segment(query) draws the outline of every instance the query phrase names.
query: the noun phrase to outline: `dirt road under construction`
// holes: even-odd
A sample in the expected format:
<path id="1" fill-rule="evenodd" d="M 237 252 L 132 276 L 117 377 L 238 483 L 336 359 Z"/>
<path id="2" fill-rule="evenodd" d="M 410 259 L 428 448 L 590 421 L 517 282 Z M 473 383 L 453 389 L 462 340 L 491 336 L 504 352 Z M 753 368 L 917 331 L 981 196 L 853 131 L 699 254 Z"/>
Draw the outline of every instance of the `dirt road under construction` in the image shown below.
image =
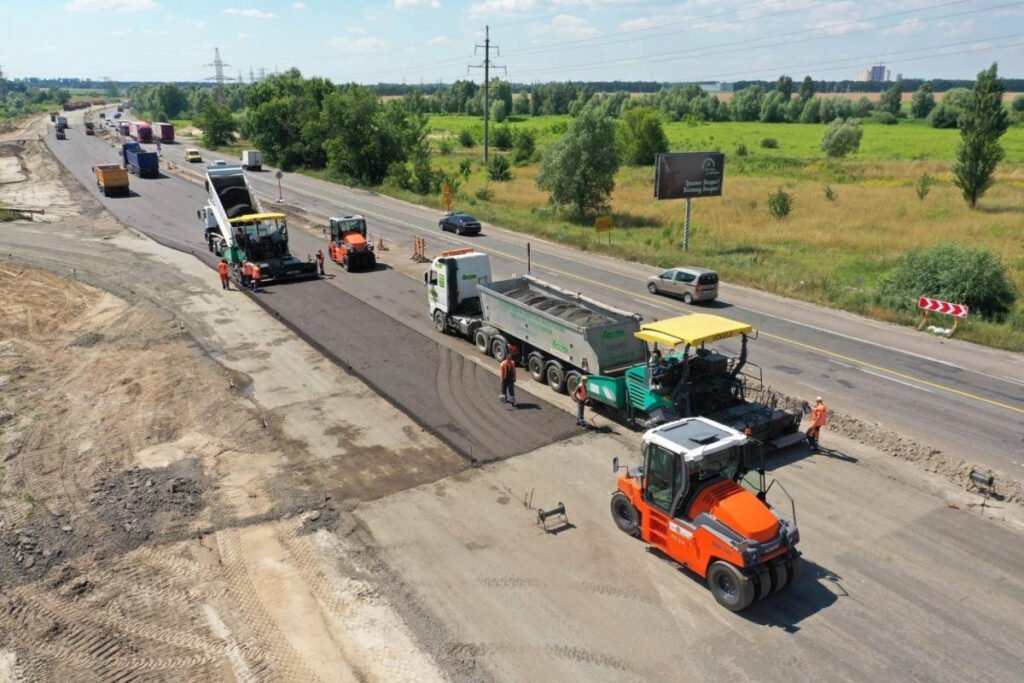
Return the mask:
<path id="1" fill-rule="evenodd" d="M 822 454 L 794 448 L 772 459 L 772 470 L 796 499 L 806 569 L 794 588 L 737 615 L 721 610 L 701 583 L 615 530 L 608 513 L 612 456 L 631 464 L 639 459 L 637 436 L 597 416 L 590 433 L 572 433 L 567 400 L 523 382 L 520 412 L 499 405 L 494 371 L 468 343 L 431 334 L 424 310 L 377 299 L 366 278 L 391 278 L 374 286 L 421 290 L 397 250 L 384 259 L 393 268 L 350 280 L 335 279 L 271 288 L 256 297 L 222 289 L 195 244 L 196 224 L 171 221 L 196 190 L 175 177 L 139 182 L 140 195 L 119 201 L 140 220 L 115 220 L 38 142 L 0 144 L 0 201 L 47 206 L 45 217 L 0 225 L 0 679 L 29 680 L 676 681 L 684 678 L 770 680 L 1012 680 L 1019 677 L 1019 634 L 1024 623 L 1024 514 L 1010 499 L 987 501 L 953 483 L 948 464 L 925 470 L 868 445 L 885 435 L 875 430 L 856 441 L 830 431 Z M 570 524 L 556 535 L 536 526 L 537 509 L 564 502 Z M 299 335 L 265 306 L 310 309 Z M 167 248 L 134 231 L 163 223 Z"/>

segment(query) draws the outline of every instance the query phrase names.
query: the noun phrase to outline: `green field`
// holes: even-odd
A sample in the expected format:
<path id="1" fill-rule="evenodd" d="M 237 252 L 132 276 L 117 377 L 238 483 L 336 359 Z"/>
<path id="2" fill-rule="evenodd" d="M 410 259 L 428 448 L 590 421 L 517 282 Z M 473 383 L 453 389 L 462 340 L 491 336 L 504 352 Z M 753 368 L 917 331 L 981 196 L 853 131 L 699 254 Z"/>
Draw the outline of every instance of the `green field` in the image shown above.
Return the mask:
<path id="1" fill-rule="evenodd" d="M 969 318 L 957 336 L 1002 348 L 1024 350 L 1024 127 L 1013 127 L 1001 140 L 1007 156 L 997 172 L 997 181 L 975 212 L 968 208 L 950 179 L 959 133 L 954 130 L 937 130 L 912 121 L 896 125 L 866 124 L 860 152 L 842 161 L 827 161 L 819 147 L 824 125 L 739 123 L 667 124 L 666 131 L 672 151 L 721 150 L 727 154 L 723 197 L 694 201 L 690 252 L 681 250 L 683 202 L 653 200 L 653 167 L 623 167 L 617 176 L 611 205 L 617 229 L 600 236 L 590 227 L 569 222 L 547 207 L 547 195 L 536 188 L 537 163 L 516 167 L 511 182 L 488 182 L 482 163 L 482 121 L 476 117 L 432 116 L 429 123 L 435 165 L 454 174 L 463 160 L 472 161 L 472 172 L 454 192 L 455 207 L 472 212 L 481 219 L 580 248 L 663 267 L 688 263 L 716 268 L 726 280 L 893 321 L 911 323 L 914 315 L 877 306 L 874 283 L 907 250 L 949 242 L 984 247 L 1000 257 L 1023 296 L 1007 323 L 997 324 Z M 569 117 L 540 117 L 513 121 L 508 125 L 535 131 L 539 150 L 559 137 Z M 768 215 L 766 197 L 780 186 L 796 198 L 792 214 L 781 222 Z M 386 193 L 441 207 L 440 196 L 422 197 L 385 185 Z M 928 195 L 920 201 L 913 186 L 924 172 L 938 179 Z M 457 133 L 469 129 L 478 143 L 469 149 L 458 146 Z M 441 141 L 448 138 L 453 146 L 451 154 L 440 154 Z M 761 148 L 763 138 L 775 138 L 778 148 Z M 747 157 L 735 154 L 740 144 L 747 146 Z M 835 197 L 826 197 L 826 185 Z"/>

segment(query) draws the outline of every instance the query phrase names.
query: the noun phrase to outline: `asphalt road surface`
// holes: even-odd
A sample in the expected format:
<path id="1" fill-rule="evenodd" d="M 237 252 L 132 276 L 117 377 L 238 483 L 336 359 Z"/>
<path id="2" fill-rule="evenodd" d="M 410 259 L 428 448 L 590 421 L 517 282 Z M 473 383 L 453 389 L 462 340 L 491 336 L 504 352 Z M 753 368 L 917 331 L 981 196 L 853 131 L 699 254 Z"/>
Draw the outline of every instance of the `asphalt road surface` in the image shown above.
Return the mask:
<path id="1" fill-rule="evenodd" d="M 524 453 L 577 432 L 572 418 L 542 400 L 521 400 L 515 409 L 499 401 L 499 388 L 496 376 L 424 334 L 430 330 L 417 331 L 350 295 L 328 280 L 316 280 L 263 288 L 256 299 L 307 340 L 340 363 L 472 461 L 487 461 Z M 99 198 L 120 221 L 171 247 L 191 252 L 212 265 L 216 261 L 202 240 L 203 227 L 195 212 L 206 202 L 203 188 L 171 176 L 143 180 L 132 175 L 130 197 Z M 48 138 L 58 159 L 87 187 L 96 188 L 91 166 L 98 163 L 116 163 L 116 153 L 106 141 L 82 134 L 80 126 L 73 126 L 66 142 Z M 375 283 L 375 296 L 387 305 L 395 293 L 408 300 L 412 282 L 404 275 L 384 268 L 368 277 Z M 321 244 L 302 232 L 292 230 L 293 254 L 312 254 Z M 421 308 L 404 312 L 411 322 L 419 322 Z"/>
<path id="2" fill-rule="evenodd" d="M 883 424 L 905 436 L 991 467 L 1018 474 L 1024 463 L 1024 360 L 1020 356 L 929 335 L 725 284 L 720 289 L 720 302 L 698 308 L 748 321 L 760 330 L 760 337 L 751 347 L 751 361 L 763 369 L 765 383 L 792 395 L 807 398 L 824 393 L 831 408 Z M 429 253 L 472 244 L 491 255 L 496 278 L 527 270 L 527 237 L 487 225 L 479 237 L 460 237 L 437 230 L 437 212 L 371 193 L 288 173 L 282 182 L 284 202 L 324 216 L 358 212 L 368 217 L 371 231 L 395 242 L 411 243 L 413 236 L 427 237 Z M 649 295 L 643 285 L 653 269 L 532 240 L 529 267 L 534 275 L 652 319 L 684 314 L 696 309 L 671 299 Z M 182 248 L 202 249 L 194 211 L 206 200 L 201 190 L 173 178 L 147 181 L 133 179 L 133 187 L 149 201 L 103 200 L 125 222 Z M 420 287 L 398 285 L 378 272 L 370 279 L 347 278 L 344 287 L 372 305 L 432 336 Z M 108 145 L 73 133 L 66 144 L 47 139 L 60 159 L 89 184 L 88 168 L 99 155 L 112 162 L 117 155 Z M 249 174 L 250 182 L 268 199 L 277 199 L 279 186 L 272 170 Z M 163 145 L 163 154 L 200 178 L 204 165 L 183 162 L 184 144 Z M 324 244 L 306 233 L 292 231 L 293 252 L 303 257 Z M 204 151 L 204 162 L 231 158 Z"/>

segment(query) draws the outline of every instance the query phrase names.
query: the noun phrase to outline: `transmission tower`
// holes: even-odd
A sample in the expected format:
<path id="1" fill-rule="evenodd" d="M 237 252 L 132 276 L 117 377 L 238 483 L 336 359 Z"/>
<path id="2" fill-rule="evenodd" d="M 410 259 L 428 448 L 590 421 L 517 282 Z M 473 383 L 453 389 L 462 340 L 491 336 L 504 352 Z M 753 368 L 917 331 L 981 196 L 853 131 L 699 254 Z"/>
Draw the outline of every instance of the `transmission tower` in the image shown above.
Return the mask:
<path id="1" fill-rule="evenodd" d="M 259 80 L 262 81 L 265 79 L 266 75 L 266 68 L 264 67 L 260 67 L 259 72 Z"/>
<path id="2" fill-rule="evenodd" d="M 491 45 L 489 38 L 489 26 L 485 26 L 485 40 L 483 45 L 478 44 L 475 46 L 474 55 L 477 49 L 484 49 L 484 59 L 483 64 L 477 65 L 469 65 L 466 69 L 484 68 L 484 163 L 488 163 L 489 137 L 489 81 L 490 83 L 489 73 L 491 68 L 506 70 L 504 66 L 498 65 L 492 63 L 490 57 L 491 49 L 495 50 L 500 58 L 500 48 L 495 45 Z"/>
<path id="3" fill-rule="evenodd" d="M 253 69 L 250 65 L 249 72 L 249 80 L 250 84 L 255 83 L 255 78 Z"/>
<path id="4" fill-rule="evenodd" d="M 215 90 L 214 97 L 217 102 L 223 104 L 226 98 L 225 95 L 224 85 L 227 79 L 224 74 L 224 68 L 231 65 L 222 61 L 219 52 L 219 47 L 215 47 L 215 57 L 213 62 L 203 66 L 214 67 L 215 73 L 214 77 L 208 77 L 206 80 L 215 82 Z"/>

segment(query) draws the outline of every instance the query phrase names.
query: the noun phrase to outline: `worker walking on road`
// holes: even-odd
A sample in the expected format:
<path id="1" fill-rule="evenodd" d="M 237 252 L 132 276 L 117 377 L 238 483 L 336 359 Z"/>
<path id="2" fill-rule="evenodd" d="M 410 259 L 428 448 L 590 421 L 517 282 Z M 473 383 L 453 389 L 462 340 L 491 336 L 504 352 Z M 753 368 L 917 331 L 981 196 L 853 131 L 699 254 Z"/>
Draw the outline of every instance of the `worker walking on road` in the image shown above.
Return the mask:
<path id="1" fill-rule="evenodd" d="M 806 433 L 808 443 L 811 451 L 817 451 L 819 447 L 819 441 L 820 431 L 822 427 L 826 426 L 828 417 L 828 410 L 821 396 L 817 396 L 815 400 L 815 405 L 811 412 L 811 425 Z"/>
<path id="2" fill-rule="evenodd" d="M 515 347 L 509 347 L 508 353 L 500 365 L 501 389 L 501 400 L 511 404 L 514 408 L 516 404 L 515 392 L 516 364 L 513 359 Z"/>
<path id="3" fill-rule="evenodd" d="M 262 273 L 260 268 L 258 264 L 253 264 L 252 268 L 251 279 L 251 284 L 252 292 L 257 292 L 259 286 Z"/>
<path id="4" fill-rule="evenodd" d="M 226 290 L 230 290 L 229 281 L 229 268 L 226 259 L 221 259 L 217 267 L 219 273 L 222 289 Z"/>
<path id="5" fill-rule="evenodd" d="M 581 377 L 572 397 L 577 405 L 577 413 L 576 426 L 585 428 L 586 424 L 584 417 L 584 410 L 587 399 L 586 381 L 587 377 L 585 375 Z"/>
<path id="6" fill-rule="evenodd" d="M 318 265 L 319 274 L 322 276 L 325 275 L 324 262 L 324 255 L 322 249 L 318 249 L 316 256 L 316 261 Z"/>

